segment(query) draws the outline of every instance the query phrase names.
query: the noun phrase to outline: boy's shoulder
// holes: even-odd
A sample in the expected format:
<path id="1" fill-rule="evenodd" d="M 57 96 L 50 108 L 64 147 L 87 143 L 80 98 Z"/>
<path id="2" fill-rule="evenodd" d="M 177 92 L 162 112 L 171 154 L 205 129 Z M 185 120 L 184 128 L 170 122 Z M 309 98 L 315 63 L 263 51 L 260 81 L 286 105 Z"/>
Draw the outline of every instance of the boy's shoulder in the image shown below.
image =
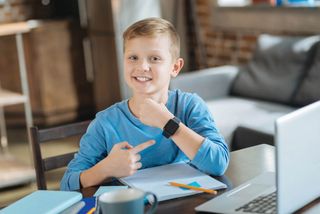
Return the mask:
<path id="1" fill-rule="evenodd" d="M 126 111 L 127 100 L 123 100 L 123 101 L 118 102 L 114 104 L 103 110 L 102 110 L 96 114 L 96 118 L 101 118 L 105 120 L 106 118 L 107 120 L 111 119 L 113 120 L 120 116 L 124 111 Z"/>
<path id="2" fill-rule="evenodd" d="M 187 101 L 192 102 L 203 100 L 195 93 L 187 92 L 185 92 L 179 89 L 172 89 L 174 90 L 170 90 L 169 92 L 171 95 L 172 96 L 176 98 L 176 100 L 181 101 L 179 102 L 183 101 Z"/>

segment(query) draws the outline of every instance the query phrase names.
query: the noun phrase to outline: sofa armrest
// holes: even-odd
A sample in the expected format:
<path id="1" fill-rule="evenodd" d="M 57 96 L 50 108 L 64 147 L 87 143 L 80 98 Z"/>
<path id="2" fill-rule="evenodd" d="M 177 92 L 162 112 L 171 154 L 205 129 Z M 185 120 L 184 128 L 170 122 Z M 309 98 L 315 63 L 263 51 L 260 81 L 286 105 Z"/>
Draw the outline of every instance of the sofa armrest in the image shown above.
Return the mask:
<path id="1" fill-rule="evenodd" d="M 211 67 L 213 68 L 204 69 L 188 73 L 184 73 L 171 80 L 170 89 L 180 89 L 183 91 L 196 93 L 205 100 L 208 100 L 221 97 L 227 96 L 229 93 L 231 85 L 237 74 L 240 67 L 234 66 L 227 65 L 229 66 Z"/>

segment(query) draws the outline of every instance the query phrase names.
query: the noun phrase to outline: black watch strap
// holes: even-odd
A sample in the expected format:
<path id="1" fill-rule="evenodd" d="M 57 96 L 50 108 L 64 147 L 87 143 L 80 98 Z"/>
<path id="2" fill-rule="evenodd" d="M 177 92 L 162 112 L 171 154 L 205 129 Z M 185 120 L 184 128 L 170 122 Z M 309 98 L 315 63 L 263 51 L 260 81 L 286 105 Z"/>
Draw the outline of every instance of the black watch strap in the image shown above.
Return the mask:
<path id="1" fill-rule="evenodd" d="M 166 138 L 170 138 L 173 134 L 174 135 L 177 130 L 178 130 L 180 122 L 181 122 L 179 118 L 175 117 L 171 119 L 166 123 L 166 124 L 163 129 L 163 133 L 162 133 Z"/>

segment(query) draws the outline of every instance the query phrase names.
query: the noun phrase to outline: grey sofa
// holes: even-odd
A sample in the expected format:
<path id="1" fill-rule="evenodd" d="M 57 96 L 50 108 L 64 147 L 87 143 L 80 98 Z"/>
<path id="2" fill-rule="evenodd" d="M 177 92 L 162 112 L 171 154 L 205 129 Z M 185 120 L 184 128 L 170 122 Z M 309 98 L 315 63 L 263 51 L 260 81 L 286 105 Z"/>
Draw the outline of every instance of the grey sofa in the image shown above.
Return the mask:
<path id="1" fill-rule="evenodd" d="M 178 88 L 184 91 L 198 93 L 206 102 L 208 107 L 214 118 L 218 128 L 228 144 L 231 150 L 235 150 L 264 143 L 273 145 L 274 123 L 276 119 L 300 107 L 308 104 L 320 99 L 320 36 L 304 37 L 275 36 L 269 35 L 261 35 L 258 39 L 256 50 L 252 59 L 247 65 L 241 66 L 231 66 L 229 65 L 204 69 L 198 71 L 181 74 L 171 82 L 171 88 Z"/>

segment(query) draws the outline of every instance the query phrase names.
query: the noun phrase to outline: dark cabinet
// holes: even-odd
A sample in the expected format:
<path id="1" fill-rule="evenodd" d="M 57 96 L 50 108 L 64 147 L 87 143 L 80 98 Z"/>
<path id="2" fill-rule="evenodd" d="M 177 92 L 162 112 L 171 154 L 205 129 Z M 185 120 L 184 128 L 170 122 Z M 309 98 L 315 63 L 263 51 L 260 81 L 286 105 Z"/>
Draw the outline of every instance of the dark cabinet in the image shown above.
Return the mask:
<path id="1" fill-rule="evenodd" d="M 62 123 L 67 123 L 71 121 L 84 119 L 92 117 L 94 113 L 93 84 L 87 80 L 84 67 L 84 59 L 83 55 L 81 31 L 79 24 L 71 20 L 60 20 L 58 21 L 42 21 L 38 23 L 36 28 L 32 29 L 29 33 L 24 34 L 25 53 L 29 86 L 31 107 L 34 120 L 34 124 L 47 126 Z M 21 91 L 20 83 L 17 69 L 16 56 L 14 52 L 14 40 L 11 38 L 1 38 L 0 43 L 1 50 L 0 55 L 0 72 L 1 82 L 3 87 L 17 92 Z M 13 125 L 24 124 L 24 110 L 19 105 L 5 108 L 5 112 L 9 123 Z"/>
<path id="2" fill-rule="evenodd" d="M 30 93 L 31 108 L 34 120 L 34 124 L 47 126 L 79 120 L 92 118 L 95 113 L 121 100 L 118 65 L 113 19 L 112 5 L 110 0 L 75 0 L 71 5 L 61 1 L 57 10 L 62 9 L 67 5 L 78 8 L 80 20 L 75 12 L 70 18 L 62 17 L 58 20 L 39 21 L 37 28 L 33 29 L 30 33 L 24 35 L 26 60 Z M 21 91 L 16 59 L 15 46 L 13 38 L 3 37 L 0 41 L 0 71 L 1 85 L 5 88 L 19 92 Z M 6 116 L 9 124 L 24 124 L 24 112 L 22 106 L 13 106 L 5 109 Z"/>
<path id="3" fill-rule="evenodd" d="M 102 110 L 120 100 L 121 98 L 120 93 L 118 64 L 116 50 L 115 35 L 112 12 L 112 5 L 110 0 L 79 0 L 79 7 L 81 27 L 85 30 L 86 36 L 83 41 L 86 68 L 87 73 L 93 84 L 93 91 L 95 102 L 96 111 Z"/>
<path id="4" fill-rule="evenodd" d="M 86 15 L 81 12 L 80 13 L 81 16 L 82 26 L 87 28 L 88 31 L 92 32 L 109 33 L 113 33 L 114 31 L 113 19 L 112 12 L 112 5 L 110 0 L 79 0 L 81 5 L 82 4 L 86 4 L 86 6 L 82 6 L 78 7 L 83 10 L 84 9 L 86 9 L 87 18 L 87 22 L 85 19 L 86 19 Z M 86 24 L 84 23 L 82 22 L 86 22 Z"/>

